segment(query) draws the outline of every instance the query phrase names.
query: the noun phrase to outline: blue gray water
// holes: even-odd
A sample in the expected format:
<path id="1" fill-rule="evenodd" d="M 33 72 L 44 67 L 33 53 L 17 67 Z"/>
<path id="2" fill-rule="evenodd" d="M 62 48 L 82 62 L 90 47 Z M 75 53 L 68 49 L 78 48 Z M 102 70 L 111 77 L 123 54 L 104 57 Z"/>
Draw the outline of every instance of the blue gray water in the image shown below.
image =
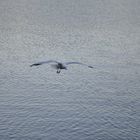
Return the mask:
<path id="1" fill-rule="evenodd" d="M 115 1 L 109 0 L 104 1 L 100 0 L 22 0 L 1 0 L 0 3 L 0 140 L 96 140 L 140 140 L 140 23 L 140 1 L 136 0 L 119 0 Z M 70 66 L 67 71 L 63 71 L 59 74 L 48 65 L 32 68 L 28 66 L 35 62 L 50 59 L 65 61 L 77 61 L 86 63 L 95 67 L 91 69 L 76 65 Z"/>

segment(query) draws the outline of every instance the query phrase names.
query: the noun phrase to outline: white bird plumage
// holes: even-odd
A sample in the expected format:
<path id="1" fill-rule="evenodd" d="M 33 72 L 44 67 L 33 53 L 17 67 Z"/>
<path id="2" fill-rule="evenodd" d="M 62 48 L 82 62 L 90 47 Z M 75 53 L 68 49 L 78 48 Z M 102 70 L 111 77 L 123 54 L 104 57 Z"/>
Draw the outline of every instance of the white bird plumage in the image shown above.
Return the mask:
<path id="1" fill-rule="evenodd" d="M 67 65 L 76 64 L 77 64 L 89 67 L 90 68 L 94 68 L 92 66 L 79 62 L 68 62 L 64 63 L 53 60 L 49 60 L 47 61 L 43 61 L 35 63 L 31 65 L 30 66 L 30 67 L 34 66 L 38 66 L 44 64 L 52 63 L 53 65 L 52 65 L 56 70 L 57 68 L 57 73 L 60 73 L 62 69 L 68 70 L 67 69 Z M 54 63 L 55 64 L 53 64 L 53 63 Z"/>

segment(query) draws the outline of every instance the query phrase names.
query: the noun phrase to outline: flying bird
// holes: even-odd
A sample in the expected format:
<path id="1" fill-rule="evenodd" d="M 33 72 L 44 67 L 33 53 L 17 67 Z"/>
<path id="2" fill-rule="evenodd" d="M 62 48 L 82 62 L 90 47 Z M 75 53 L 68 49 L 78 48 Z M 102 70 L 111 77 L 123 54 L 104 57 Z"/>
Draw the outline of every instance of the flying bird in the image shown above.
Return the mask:
<path id="1" fill-rule="evenodd" d="M 52 66 L 58 71 L 55 71 L 59 74 L 63 68 L 64 69 L 67 70 L 67 66 L 73 64 L 77 64 L 81 65 L 86 66 L 89 68 L 93 68 L 93 67 L 83 63 L 77 62 L 68 62 L 64 63 L 53 60 L 49 60 L 47 61 L 43 61 L 35 63 L 31 65 L 30 66 L 30 67 L 37 66 L 41 65 L 46 64 L 52 63 Z"/>

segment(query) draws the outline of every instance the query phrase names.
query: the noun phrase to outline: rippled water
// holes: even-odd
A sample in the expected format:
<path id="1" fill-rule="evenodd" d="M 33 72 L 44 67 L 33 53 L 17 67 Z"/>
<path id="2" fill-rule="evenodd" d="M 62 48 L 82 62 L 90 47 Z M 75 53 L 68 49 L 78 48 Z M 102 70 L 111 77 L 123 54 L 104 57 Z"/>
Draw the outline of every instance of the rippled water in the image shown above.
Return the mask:
<path id="1" fill-rule="evenodd" d="M 120 0 L 116 1 L 100 1 L 84 0 L 78 1 L 70 0 L 72 1 L 30 0 L 11 0 L 1 0 L 0 3 L 0 140 L 79 140 L 140 140 L 140 94 L 140 43 L 139 39 L 140 33 L 139 21 L 140 9 L 139 11 L 140 1 L 135 1 L 131 2 L 131 0 L 125 1 Z M 94 66 L 94 69 L 88 69 L 78 65 L 70 66 L 67 71 L 63 71 L 59 74 L 48 65 L 32 68 L 28 66 L 34 62 L 50 59 L 65 61 L 77 61 L 86 63 Z"/>

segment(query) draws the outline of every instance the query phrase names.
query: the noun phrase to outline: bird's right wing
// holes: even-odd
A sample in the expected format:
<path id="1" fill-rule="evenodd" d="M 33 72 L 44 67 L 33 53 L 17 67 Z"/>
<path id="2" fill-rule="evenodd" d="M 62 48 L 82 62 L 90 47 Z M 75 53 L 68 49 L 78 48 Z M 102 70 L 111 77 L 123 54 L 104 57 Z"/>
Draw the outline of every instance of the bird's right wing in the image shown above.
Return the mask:
<path id="1" fill-rule="evenodd" d="M 35 63 L 31 65 L 30 66 L 30 67 L 34 66 L 38 66 L 43 64 L 52 63 L 60 63 L 58 62 L 53 60 L 49 60 L 47 61 L 43 61 Z"/>
<path id="2" fill-rule="evenodd" d="M 92 68 L 94 67 L 80 62 L 68 62 L 64 64 L 68 65 L 73 64 L 77 64 L 86 66 L 90 68 Z"/>

